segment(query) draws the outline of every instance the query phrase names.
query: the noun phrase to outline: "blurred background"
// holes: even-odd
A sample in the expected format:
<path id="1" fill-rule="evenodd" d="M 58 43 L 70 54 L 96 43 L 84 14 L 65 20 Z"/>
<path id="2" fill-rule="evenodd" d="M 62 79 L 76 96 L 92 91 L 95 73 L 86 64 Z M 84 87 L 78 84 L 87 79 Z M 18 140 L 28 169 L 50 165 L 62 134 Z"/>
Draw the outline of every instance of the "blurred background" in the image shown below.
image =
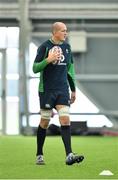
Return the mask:
<path id="1" fill-rule="evenodd" d="M 0 0 L 0 135 L 17 135 L 21 134 L 26 135 L 35 135 L 37 127 L 39 123 L 40 115 L 40 111 L 38 95 L 38 83 L 40 74 L 34 75 L 32 71 L 32 66 L 38 47 L 43 42 L 51 37 L 51 25 L 56 21 L 62 21 L 68 26 L 68 37 L 67 41 L 71 44 L 73 54 L 76 73 L 77 97 L 76 102 L 71 107 L 72 134 L 77 135 L 118 135 L 118 0 L 58 0 Z M 49 134 L 59 134 L 59 126 L 58 117 L 54 109 L 54 117 L 51 119 L 48 131 Z"/>

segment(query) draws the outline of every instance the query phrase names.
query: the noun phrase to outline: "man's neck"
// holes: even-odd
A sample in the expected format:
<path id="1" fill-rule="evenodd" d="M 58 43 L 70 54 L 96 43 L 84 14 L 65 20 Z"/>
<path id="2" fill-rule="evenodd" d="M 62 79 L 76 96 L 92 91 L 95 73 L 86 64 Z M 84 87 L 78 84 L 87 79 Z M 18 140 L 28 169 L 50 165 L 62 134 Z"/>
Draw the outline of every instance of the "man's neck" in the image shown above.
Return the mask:
<path id="1" fill-rule="evenodd" d="M 58 40 L 53 37 L 50 38 L 52 39 L 50 39 L 53 44 L 62 44 L 63 42 Z"/>

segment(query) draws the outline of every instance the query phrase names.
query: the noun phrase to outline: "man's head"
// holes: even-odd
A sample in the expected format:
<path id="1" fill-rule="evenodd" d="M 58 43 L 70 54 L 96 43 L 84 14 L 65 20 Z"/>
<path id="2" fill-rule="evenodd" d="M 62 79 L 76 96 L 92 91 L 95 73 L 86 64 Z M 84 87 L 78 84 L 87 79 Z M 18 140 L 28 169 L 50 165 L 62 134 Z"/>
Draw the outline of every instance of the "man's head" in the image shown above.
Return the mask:
<path id="1" fill-rule="evenodd" d="M 67 36 L 67 29 L 66 25 L 62 22 L 55 22 L 52 26 L 52 30 L 53 40 L 55 40 L 57 42 L 61 42 L 65 41 L 65 40 Z"/>

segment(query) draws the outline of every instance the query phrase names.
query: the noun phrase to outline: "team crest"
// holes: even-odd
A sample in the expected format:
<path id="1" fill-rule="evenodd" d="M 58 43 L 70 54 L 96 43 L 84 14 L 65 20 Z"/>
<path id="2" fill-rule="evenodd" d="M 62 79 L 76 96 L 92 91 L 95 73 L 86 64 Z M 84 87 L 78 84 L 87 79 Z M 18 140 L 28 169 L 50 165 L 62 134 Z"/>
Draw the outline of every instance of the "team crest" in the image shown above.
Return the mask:
<path id="1" fill-rule="evenodd" d="M 69 51 L 70 50 L 66 49 L 66 53 L 69 53 Z"/>

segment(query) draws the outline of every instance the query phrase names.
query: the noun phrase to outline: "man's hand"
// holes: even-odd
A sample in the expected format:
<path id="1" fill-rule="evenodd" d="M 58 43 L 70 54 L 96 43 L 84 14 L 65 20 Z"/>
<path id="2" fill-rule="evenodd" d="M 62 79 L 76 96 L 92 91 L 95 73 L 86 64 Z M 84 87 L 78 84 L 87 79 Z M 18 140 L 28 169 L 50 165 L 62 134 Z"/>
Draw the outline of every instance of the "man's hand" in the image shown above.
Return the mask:
<path id="1" fill-rule="evenodd" d="M 60 53 L 55 51 L 53 52 L 49 51 L 49 53 L 47 59 L 48 64 L 49 63 L 57 61 L 59 61 L 60 57 Z"/>
<path id="2" fill-rule="evenodd" d="M 76 92 L 71 92 L 71 97 L 70 102 L 71 104 L 74 103 L 74 102 L 76 98 Z"/>

